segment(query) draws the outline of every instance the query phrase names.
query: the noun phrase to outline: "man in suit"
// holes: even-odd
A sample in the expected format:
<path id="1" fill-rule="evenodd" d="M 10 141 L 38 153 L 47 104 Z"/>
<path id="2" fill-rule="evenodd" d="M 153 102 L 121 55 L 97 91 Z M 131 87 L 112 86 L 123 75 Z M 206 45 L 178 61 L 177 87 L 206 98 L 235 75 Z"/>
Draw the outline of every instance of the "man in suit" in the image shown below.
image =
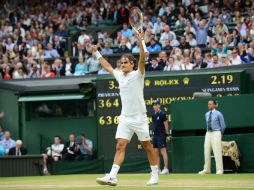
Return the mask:
<path id="1" fill-rule="evenodd" d="M 221 112 L 220 112 L 215 109 L 217 104 L 215 100 L 211 98 L 208 102 L 208 107 L 209 111 L 205 114 L 205 116 L 207 127 L 206 126 L 207 131 L 205 136 L 204 149 L 204 154 L 205 160 L 204 169 L 198 173 L 201 174 L 209 174 L 211 171 L 211 150 L 213 150 L 214 155 L 216 163 L 216 174 L 223 174 L 223 166 L 222 155 L 221 142 L 222 134 L 223 134 L 226 127 L 225 125 L 224 118 Z"/>
<path id="2" fill-rule="evenodd" d="M 22 147 L 22 143 L 23 144 L 21 140 L 17 140 L 16 143 L 15 147 L 11 148 L 9 151 L 8 155 L 20 156 L 28 154 L 27 153 L 27 152 L 26 148 Z"/>
<path id="3" fill-rule="evenodd" d="M 78 150 L 79 152 L 78 146 L 75 141 L 75 134 L 71 133 L 69 136 L 69 142 L 66 143 L 64 149 L 63 153 L 64 152 L 63 160 L 66 161 L 70 161 L 75 160 L 75 159 L 78 154 Z"/>

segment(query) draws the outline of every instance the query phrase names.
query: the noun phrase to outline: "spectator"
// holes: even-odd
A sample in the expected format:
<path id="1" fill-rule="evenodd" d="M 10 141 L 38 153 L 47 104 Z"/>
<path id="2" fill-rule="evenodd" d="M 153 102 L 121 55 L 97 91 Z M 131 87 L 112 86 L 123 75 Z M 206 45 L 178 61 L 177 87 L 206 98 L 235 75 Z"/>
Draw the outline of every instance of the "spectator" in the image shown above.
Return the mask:
<path id="1" fill-rule="evenodd" d="M 85 75 L 88 71 L 88 66 L 86 62 L 86 59 L 84 62 L 83 57 L 79 57 L 78 59 L 79 63 L 77 65 L 76 63 L 75 69 L 74 76 L 78 76 Z M 84 58 L 87 59 L 87 57 Z"/>
<path id="2" fill-rule="evenodd" d="M 98 75 L 111 74 L 103 68 L 102 68 L 98 71 Z"/>
<path id="3" fill-rule="evenodd" d="M 221 63 L 219 61 L 219 57 L 216 55 L 214 55 L 211 63 L 209 63 L 207 68 L 214 68 L 222 66 L 221 65 Z"/>
<path id="4" fill-rule="evenodd" d="M 236 49 L 233 49 L 231 53 L 230 63 L 233 65 L 238 65 L 242 64 L 242 61 L 239 55 L 238 54 L 238 53 Z"/>
<path id="5" fill-rule="evenodd" d="M 92 54 L 92 57 L 91 57 L 87 60 L 88 70 L 89 73 L 97 73 L 99 71 L 101 67 L 99 61 L 96 57 L 95 54 Z"/>
<path id="6" fill-rule="evenodd" d="M 161 51 L 161 47 L 157 42 L 154 37 L 153 39 L 152 37 L 150 44 L 151 45 L 147 47 L 147 49 L 149 53 L 153 52 L 157 52 Z"/>
<path id="7" fill-rule="evenodd" d="M 218 43 L 218 46 L 217 47 L 213 47 L 212 49 L 215 53 L 217 55 L 220 57 L 222 56 L 220 55 L 227 54 L 227 47 L 223 46 L 223 44 L 222 43 Z"/>
<path id="8" fill-rule="evenodd" d="M 189 32 L 188 35 L 188 40 L 187 41 L 191 47 L 193 47 L 197 45 L 197 41 L 196 40 L 193 33 L 191 32 Z"/>
<path id="9" fill-rule="evenodd" d="M 80 34 L 78 38 L 78 43 L 82 45 L 84 45 L 85 40 L 90 40 L 89 36 L 84 32 L 86 32 L 86 28 L 80 28 Z"/>
<path id="10" fill-rule="evenodd" d="M 55 136 L 54 139 L 54 144 L 53 144 L 49 147 L 47 148 L 47 152 L 46 154 L 42 154 L 43 158 L 43 174 L 45 175 L 49 173 L 47 168 L 47 164 L 48 160 L 56 162 L 60 161 L 62 158 L 62 153 L 64 149 L 64 144 L 61 144 L 61 137 L 59 136 Z"/>
<path id="11" fill-rule="evenodd" d="M 17 140 L 15 145 L 16 145 L 15 147 L 11 148 L 10 149 L 8 155 L 19 156 L 26 155 L 27 153 L 27 149 L 22 146 L 23 144 L 21 140 Z"/>
<path id="12" fill-rule="evenodd" d="M 167 39 L 168 40 L 172 41 L 172 40 L 176 39 L 176 34 L 172 31 L 170 31 L 170 27 L 169 25 L 165 25 L 164 27 L 164 31 L 161 36 L 159 41 L 162 45 L 162 47 L 165 47 Z"/>
<path id="13" fill-rule="evenodd" d="M 46 61 L 44 61 L 43 65 L 43 69 L 44 71 L 41 76 L 43 78 L 51 78 L 55 77 L 55 74 L 52 70 L 52 68 L 50 64 Z"/>
<path id="14" fill-rule="evenodd" d="M 196 54 L 195 63 L 194 69 L 199 69 L 206 68 L 208 64 L 207 63 L 203 61 L 203 57 L 202 56 L 198 54 L 197 56 Z"/>
<path id="15" fill-rule="evenodd" d="M 151 64 L 148 68 L 148 71 L 162 71 L 163 69 L 164 68 L 160 65 L 159 65 L 157 60 L 156 59 L 152 59 Z"/>
<path id="16" fill-rule="evenodd" d="M 5 151 L 5 154 L 8 154 L 10 149 L 14 147 L 15 147 L 15 141 L 11 138 L 11 134 L 10 131 L 5 131 L 4 136 L 5 136 L 4 138 L 0 143 L 0 145 L 2 145 Z"/>
<path id="17" fill-rule="evenodd" d="M 65 67 L 65 76 L 72 76 L 74 72 L 75 68 L 75 65 L 71 63 L 71 61 L 70 57 L 66 57 L 65 62 L 66 60 Z"/>
<path id="18" fill-rule="evenodd" d="M 75 44 L 74 48 L 75 46 L 74 51 L 74 56 L 77 57 L 81 57 L 85 56 L 85 50 L 80 43 L 79 43 Z"/>
<path id="19" fill-rule="evenodd" d="M 113 54 L 113 51 L 110 47 L 110 42 L 105 42 L 104 48 L 101 50 L 101 54 L 104 55 L 109 55 Z"/>
<path id="20" fill-rule="evenodd" d="M 162 66 L 164 68 L 166 64 L 167 60 L 167 55 L 165 51 L 161 51 L 158 55 L 158 64 Z"/>
<path id="21" fill-rule="evenodd" d="M 166 65 L 163 70 L 166 71 L 177 71 L 181 70 L 179 66 L 174 63 L 174 58 L 173 57 L 169 57 L 166 63 Z"/>
<path id="22" fill-rule="evenodd" d="M 69 136 L 69 142 L 66 143 L 64 147 L 63 154 L 63 159 L 64 161 L 68 161 L 75 160 L 75 159 L 78 154 L 78 150 L 79 152 L 78 146 L 75 141 L 75 136 L 72 132 Z"/>
<path id="23" fill-rule="evenodd" d="M 195 65 L 192 63 L 191 64 L 190 57 L 185 57 L 184 60 L 183 64 L 181 65 L 181 69 L 184 70 L 193 70 L 193 69 Z"/>
<path id="24" fill-rule="evenodd" d="M 120 9 L 118 9 L 117 14 L 117 24 L 120 25 L 124 23 L 128 23 L 129 15 L 129 10 L 126 8 L 124 3 L 122 3 Z"/>
<path id="25" fill-rule="evenodd" d="M 45 51 L 45 58 L 55 58 L 59 57 L 59 55 L 56 49 L 53 48 L 53 44 L 49 43 L 48 43 L 47 47 L 49 48 Z"/>
<path id="26" fill-rule="evenodd" d="M 196 34 L 197 45 L 203 47 L 205 47 L 207 40 L 208 34 L 208 30 L 211 19 L 213 15 L 213 14 L 211 11 L 209 14 L 209 18 L 207 23 L 205 19 L 201 19 L 203 20 L 199 21 L 199 25 L 197 25 L 197 24 L 192 18 L 192 23 L 196 32 L 197 36 Z"/>
<path id="27" fill-rule="evenodd" d="M 231 65 L 230 61 L 228 59 L 227 55 L 223 54 L 221 57 L 221 65 L 222 67 L 229 66 Z"/>
<path id="28" fill-rule="evenodd" d="M 123 29 L 121 30 L 122 36 L 123 37 L 131 38 L 133 35 L 132 30 L 128 28 L 128 27 L 127 23 L 124 23 L 123 25 Z"/>
<path id="29" fill-rule="evenodd" d="M 30 74 L 29 72 L 28 78 L 40 78 L 41 76 L 40 72 L 39 71 L 37 63 L 33 63 L 31 66 Z"/>
<path id="30" fill-rule="evenodd" d="M 227 25 L 231 23 L 232 22 L 232 18 L 230 14 L 229 14 L 225 8 L 222 8 L 222 11 L 220 15 L 219 16 L 220 20 L 221 18 L 222 23 L 226 24 Z"/>
<path id="31" fill-rule="evenodd" d="M 191 48 L 190 44 L 186 41 L 186 37 L 184 36 L 182 36 L 180 42 L 179 46 L 177 46 L 181 49 L 190 49 Z"/>
<path id="32" fill-rule="evenodd" d="M 65 74 L 65 66 L 62 62 L 62 60 L 57 58 L 56 60 L 55 58 L 53 65 L 52 64 L 52 69 L 56 76 L 57 77 L 64 76 Z"/>
<path id="33" fill-rule="evenodd" d="M 153 28 L 153 32 L 156 36 L 156 34 L 160 34 L 164 27 L 165 23 L 162 22 L 160 17 L 157 17 L 156 22 L 157 23 L 154 23 Z"/>
<path id="34" fill-rule="evenodd" d="M 76 158 L 76 160 L 92 159 L 93 153 L 93 143 L 90 139 L 86 138 L 86 136 L 87 135 L 83 134 L 80 136 L 82 137 L 82 141 L 80 145 L 79 146 L 79 154 Z"/>
<path id="35" fill-rule="evenodd" d="M 129 53 L 130 51 L 131 50 L 127 47 L 125 39 L 122 39 L 121 42 L 120 46 L 117 51 L 117 53 Z"/>

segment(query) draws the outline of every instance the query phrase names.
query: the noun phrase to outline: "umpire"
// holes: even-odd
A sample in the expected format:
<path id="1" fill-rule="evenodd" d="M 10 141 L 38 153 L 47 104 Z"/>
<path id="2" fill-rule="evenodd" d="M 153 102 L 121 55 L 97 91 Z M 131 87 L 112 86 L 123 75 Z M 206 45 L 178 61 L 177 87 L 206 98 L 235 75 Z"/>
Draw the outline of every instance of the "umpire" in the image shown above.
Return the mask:
<path id="1" fill-rule="evenodd" d="M 165 175 L 169 173 L 168 166 L 168 156 L 166 148 L 166 140 L 170 140 L 169 135 L 169 129 L 168 120 L 166 114 L 159 108 L 161 107 L 160 102 L 159 100 L 155 100 L 153 103 L 153 108 L 155 112 L 153 113 L 152 118 L 153 141 L 153 146 L 155 150 L 157 159 L 158 169 L 160 169 L 160 154 L 162 155 L 164 163 L 164 169 L 159 173 Z"/>

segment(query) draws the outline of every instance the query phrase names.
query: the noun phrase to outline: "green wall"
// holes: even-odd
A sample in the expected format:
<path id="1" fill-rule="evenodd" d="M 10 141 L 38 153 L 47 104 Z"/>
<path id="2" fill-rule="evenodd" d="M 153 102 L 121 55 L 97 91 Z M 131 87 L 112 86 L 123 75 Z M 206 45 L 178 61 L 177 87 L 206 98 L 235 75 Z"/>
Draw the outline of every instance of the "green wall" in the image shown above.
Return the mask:
<path id="1" fill-rule="evenodd" d="M 13 94 L 15 93 L 12 91 L 4 90 L 0 90 L 0 111 L 4 111 L 5 115 L 6 116 L 2 119 L 1 123 L 5 131 L 6 130 L 10 130 L 11 134 L 14 139 L 19 138 L 20 133 L 19 128 L 19 120 L 18 109 L 17 96 Z"/>
<path id="2" fill-rule="evenodd" d="M 184 172 L 197 172 L 203 168 L 204 158 L 204 138 L 206 126 L 205 122 L 204 113 L 207 112 L 207 103 L 208 99 L 196 99 L 194 100 L 173 102 L 171 106 L 172 110 L 172 116 L 173 136 L 174 136 L 172 145 L 172 171 L 177 173 Z M 237 96 L 216 98 L 219 105 L 217 109 L 223 113 L 225 119 L 226 127 L 225 133 L 223 136 L 222 140 L 227 141 L 235 140 L 237 144 L 241 155 L 240 159 L 241 163 L 240 172 L 254 172 L 254 130 L 254 116 L 253 112 L 254 104 L 254 94 L 249 94 L 247 95 L 243 95 Z"/>
<path id="3" fill-rule="evenodd" d="M 217 109 L 223 113 L 227 127 L 229 128 L 250 127 L 254 127 L 254 116 L 253 112 L 254 104 L 254 94 L 246 94 L 248 95 L 235 96 L 216 98 L 218 105 Z M 175 131 L 193 130 L 200 129 L 205 129 L 206 124 L 205 123 L 204 115 L 207 111 L 207 105 L 208 99 L 194 99 L 196 100 L 184 101 L 179 101 L 171 103 L 172 122 L 172 126 Z"/>
<path id="4" fill-rule="evenodd" d="M 59 135 L 62 137 L 63 141 L 67 141 L 70 133 L 73 133 L 77 135 L 84 133 L 88 136 L 86 137 L 93 141 L 95 151 L 97 148 L 97 138 L 96 117 L 85 117 L 83 118 L 54 118 L 40 119 L 36 119 L 29 121 L 24 121 L 23 132 L 23 136 L 24 142 L 30 154 L 36 154 L 40 153 L 41 146 L 44 148 L 53 142 L 53 138 L 55 135 Z"/>

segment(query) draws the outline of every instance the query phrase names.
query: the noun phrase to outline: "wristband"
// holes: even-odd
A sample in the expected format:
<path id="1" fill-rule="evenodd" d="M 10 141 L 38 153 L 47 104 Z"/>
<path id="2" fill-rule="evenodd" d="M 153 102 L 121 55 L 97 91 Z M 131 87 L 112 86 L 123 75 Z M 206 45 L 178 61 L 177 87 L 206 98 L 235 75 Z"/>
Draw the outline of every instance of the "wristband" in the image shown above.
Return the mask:
<path id="1" fill-rule="evenodd" d="M 95 55 L 98 60 L 102 57 L 102 56 L 98 50 L 95 52 L 94 53 Z"/>

